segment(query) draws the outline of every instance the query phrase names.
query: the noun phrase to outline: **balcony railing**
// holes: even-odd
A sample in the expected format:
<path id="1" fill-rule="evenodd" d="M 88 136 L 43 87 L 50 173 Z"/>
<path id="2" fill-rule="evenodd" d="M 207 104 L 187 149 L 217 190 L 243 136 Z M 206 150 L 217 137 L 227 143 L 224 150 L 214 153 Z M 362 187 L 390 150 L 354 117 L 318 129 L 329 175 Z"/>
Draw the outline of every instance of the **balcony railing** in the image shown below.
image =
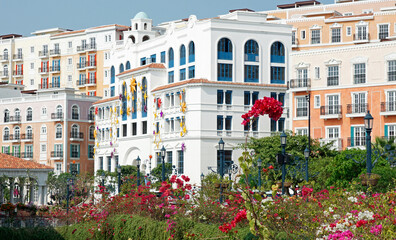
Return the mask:
<path id="1" fill-rule="evenodd" d="M 44 73 L 42 74 L 47 73 L 48 73 L 49 68 L 47 67 L 40 68 L 42 67 L 40 67 L 38 71 L 40 73 Z"/>
<path id="2" fill-rule="evenodd" d="M 259 55 L 257 54 L 253 54 L 245 53 L 244 58 L 245 61 L 258 62 L 259 60 Z"/>
<path id="3" fill-rule="evenodd" d="M 342 110 L 341 105 L 325 105 L 320 107 L 320 115 L 324 116 L 329 115 L 340 115 L 342 113 L 341 108 Z"/>
<path id="4" fill-rule="evenodd" d="M 88 116 L 88 120 L 93 121 L 95 120 L 95 114 L 91 113 L 89 113 Z"/>
<path id="5" fill-rule="evenodd" d="M 22 152 L 21 154 L 21 158 L 33 158 L 33 152 Z"/>
<path id="6" fill-rule="evenodd" d="M 19 76 L 23 75 L 23 70 L 14 70 L 13 73 L 14 76 Z"/>
<path id="7" fill-rule="evenodd" d="M 334 150 L 342 150 L 342 142 L 343 144 L 342 138 L 328 138 L 324 139 L 320 139 L 320 143 L 323 144 L 328 144 L 332 145 L 329 147 Z"/>
<path id="8" fill-rule="evenodd" d="M 341 42 L 341 36 L 332 36 L 331 41 L 332 39 L 332 43 L 337 43 Z"/>
<path id="9" fill-rule="evenodd" d="M 60 55 L 61 52 L 60 49 L 54 49 L 50 50 L 50 55 Z"/>
<path id="10" fill-rule="evenodd" d="M 96 78 L 89 78 L 86 84 L 96 84 Z"/>
<path id="11" fill-rule="evenodd" d="M 85 67 L 96 67 L 96 61 L 89 61 L 88 63 L 87 61 L 87 66 Z"/>
<path id="12" fill-rule="evenodd" d="M 339 77 L 337 76 L 333 76 L 331 77 L 327 77 L 327 86 L 335 86 L 339 85 Z"/>
<path id="13" fill-rule="evenodd" d="M 84 86 L 86 83 L 86 79 L 80 79 L 76 81 L 76 85 L 79 86 Z"/>
<path id="14" fill-rule="evenodd" d="M 60 66 L 50 66 L 50 70 L 51 72 L 55 72 L 60 71 Z"/>
<path id="15" fill-rule="evenodd" d="M 32 133 L 24 134 L 26 133 L 22 134 L 21 135 L 21 139 L 24 140 L 33 140 L 33 134 Z"/>
<path id="16" fill-rule="evenodd" d="M 0 61 L 5 61 L 9 60 L 9 56 L 7 55 L 0 55 Z"/>
<path id="17" fill-rule="evenodd" d="M 96 48 L 96 44 L 87 44 L 83 45 L 77 46 L 77 50 L 78 52 L 90 50 L 95 50 Z"/>
<path id="18" fill-rule="evenodd" d="M 70 132 L 70 138 L 77 139 L 83 139 L 83 133 L 81 132 Z"/>
<path id="19" fill-rule="evenodd" d="M 51 115 L 51 119 L 63 119 L 64 114 L 60 112 L 56 112 L 58 113 L 52 113 Z"/>
<path id="20" fill-rule="evenodd" d="M 15 140 L 19 141 L 21 138 L 21 134 L 10 134 L 6 135 L 3 135 L 3 141 L 11 141 Z"/>
<path id="21" fill-rule="evenodd" d="M 396 110 L 396 101 L 392 102 L 381 102 L 381 112 L 395 112 Z"/>
<path id="22" fill-rule="evenodd" d="M 39 89 L 45 89 L 56 88 L 60 88 L 60 82 L 55 82 L 55 83 L 39 84 Z"/>
<path id="23" fill-rule="evenodd" d="M 368 109 L 368 104 L 366 103 L 362 104 L 348 104 L 347 107 L 347 114 L 353 114 L 366 113 L 366 112 Z"/>
<path id="24" fill-rule="evenodd" d="M 299 40 L 296 38 L 293 39 L 292 37 L 292 45 L 295 46 L 299 44 Z"/>
<path id="25" fill-rule="evenodd" d="M 391 71 L 389 72 L 388 73 L 388 81 L 396 81 L 396 71 Z"/>
<path id="26" fill-rule="evenodd" d="M 347 140 L 347 147 L 351 147 L 364 146 L 366 145 L 366 138 L 364 137 L 349 137 Z"/>
<path id="27" fill-rule="evenodd" d="M 4 118 L 4 122 L 21 122 L 21 116 L 7 116 L 5 117 Z"/>
<path id="28" fill-rule="evenodd" d="M 382 136 L 381 138 L 388 141 L 392 141 L 395 142 L 396 138 L 396 136 L 392 135 L 393 136 Z"/>
<path id="29" fill-rule="evenodd" d="M 39 57 L 48 57 L 49 53 L 48 55 L 48 51 L 39 51 Z"/>
<path id="30" fill-rule="evenodd" d="M 311 87 L 311 79 L 309 78 L 306 78 L 302 79 L 291 79 L 289 83 L 289 88 L 300 88 Z"/>
<path id="31" fill-rule="evenodd" d="M 8 77 L 9 76 L 9 72 L 7 71 L 0 71 L 0 77 Z"/>
<path id="32" fill-rule="evenodd" d="M 369 41 L 370 37 L 370 34 L 368 33 L 366 34 L 354 34 L 354 41 Z"/>
<path id="33" fill-rule="evenodd" d="M 51 151 L 51 158 L 63 158 L 63 151 Z"/>
<path id="34" fill-rule="evenodd" d="M 82 62 L 77 64 L 77 69 L 82 69 L 86 68 L 87 65 L 86 62 Z"/>
<path id="35" fill-rule="evenodd" d="M 22 60 L 23 58 L 23 54 L 14 54 L 13 57 L 14 60 Z"/>

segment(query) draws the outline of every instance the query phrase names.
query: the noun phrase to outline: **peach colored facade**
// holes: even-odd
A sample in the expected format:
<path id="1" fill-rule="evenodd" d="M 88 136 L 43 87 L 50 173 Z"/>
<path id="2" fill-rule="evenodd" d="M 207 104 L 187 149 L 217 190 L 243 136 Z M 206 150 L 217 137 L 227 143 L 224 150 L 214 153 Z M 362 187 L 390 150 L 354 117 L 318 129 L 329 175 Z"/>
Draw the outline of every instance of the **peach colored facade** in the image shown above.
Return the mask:
<path id="1" fill-rule="evenodd" d="M 351 147 L 365 147 L 364 117 L 369 110 L 374 118 L 374 128 L 372 134 L 372 140 L 376 137 L 394 137 L 396 129 L 396 43 L 396 0 L 372 0 L 370 1 L 344 1 L 340 3 L 325 5 L 314 5 L 313 1 L 307 1 L 311 6 L 292 8 L 286 5 L 277 10 L 266 12 L 273 21 L 293 25 L 293 52 L 290 57 L 289 103 L 292 110 L 291 125 L 293 131 L 297 134 L 308 134 L 308 107 L 311 113 L 311 126 L 310 131 L 311 137 L 326 143 L 332 142 L 335 149 L 343 149 Z M 310 93 L 310 104 L 305 98 Z"/>
<path id="2" fill-rule="evenodd" d="M 78 164 L 80 172 L 93 172 L 94 165 L 93 156 L 93 150 L 95 142 L 94 135 L 94 114 L 92 103 L 100 98 L 85 96 L 75 95 L 73 89 L 59 89 L 55 92 L 50 90 L 42 90 L 32 95 L 28 94 L 15 98 L 0 98 L 0 111 L 1 115 L 0 124 L 0 130 L 1 136 L 0 141 L 1 151 L 14 156 L 33 161 L 53 167 L 56 173 L 69 171 L 69 164 L 74 161 Z"/>

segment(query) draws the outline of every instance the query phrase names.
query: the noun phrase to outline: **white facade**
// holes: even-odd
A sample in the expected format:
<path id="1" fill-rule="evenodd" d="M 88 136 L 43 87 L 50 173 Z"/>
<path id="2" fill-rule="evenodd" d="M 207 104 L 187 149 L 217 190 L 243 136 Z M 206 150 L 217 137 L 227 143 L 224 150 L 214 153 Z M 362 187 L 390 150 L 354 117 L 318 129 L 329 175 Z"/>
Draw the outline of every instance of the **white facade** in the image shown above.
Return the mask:
<path id="1" fill-rule="evenodd" d="M 111 164 L 106 161 L 102 164 L 100 159 L 113 159 L 117 156 L 121 165 L 137 164 L 135 160 L 138 155 L 144 164 L 142 168 L 147 174 L 150 170 L 149 156 L 152 155 L 151 168 L 157 166 L 157 156 L 163 145 L 167 151 L 165 161 L 172 161 L 178 172 L 188 175 L 194 183 L 199 182 L 201 173 L 207 175 L 208 167 L 217 168 L 217 150 L 220 137 L 225 141 L 226 159 L 237 163 L 242 151 L 234 149 L 239 143 L 243 143 L 247 134 L 242 124 L 241 115 L 249 110 L 253 103 L 253 99 L 274 96 L 285 102 L 286 82 L 288 78 L 288 54 L 291 50 L 291 27 L 286 25 L 272 24 L 266 22 L 266 14 L 241 11 L 236 11 L 216 18 L 200 20 L 193 16 L 188 19 L 161 24 L 155 28 L 151 26 L 152 21 L 143 13 L 139 13 L 131 22 L 131 30 L 124 32 L 124 43 L 111 50 L 111 64 L 114 68 L 110 83 L 111 95 L 116 97 L 96 103 L 98 111 L 105 111 L 107 106 L 112 107 L 113 120 L 106 119 L 97 121 L 97 135 L 108 127 L 112 132 L 111 139 L 96 139 L 95 170 L 101 169 L 115 171 L 115 163 Z M 250 136 L 262 137 L 271 135 L 271 120 L 265 116 L 260 118 Z M 287 127 L 286 113 L 281 117 L 284 124 L 276 123 L 274 131 Z M 271 53 L 271 46 L 280 46 L 282 57 Z M 130 65 L 130 70 L 124 71 L 122 66 Z M 120 107 L 120 114 L 114 111 L 114 107 Z M 275 78 L 274 69 L 280 72 Z M 184 45 L 186 55 L 181 54 Z M 173 64 L 171 53 L 172 49 L 174 54 Z M 254 53 L 249 52 L 254 47 Z M 157 103 L 161 99 L 160 107 Z M 160 56 L 165 53 L 165 58 Z"/>

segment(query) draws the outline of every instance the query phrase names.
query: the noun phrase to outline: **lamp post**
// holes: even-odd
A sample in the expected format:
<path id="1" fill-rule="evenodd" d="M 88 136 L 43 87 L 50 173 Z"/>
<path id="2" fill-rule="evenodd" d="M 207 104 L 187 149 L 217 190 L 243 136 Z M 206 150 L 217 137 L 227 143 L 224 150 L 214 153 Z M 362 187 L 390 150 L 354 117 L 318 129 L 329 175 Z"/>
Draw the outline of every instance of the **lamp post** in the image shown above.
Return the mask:
<path id="1" fill-rule="evenodd" d="M 161 150 L 162 164 L 162 181 L 165 181 L 165 158 L 166 150 L 164 146 L 163 145 Z"/>
<path id="2" fill-rule="evenodd" d="M 137 162 L 137 185 L 139 188 L 140 184 L 140 164 L 141 160 L 139 156 L 138 156 L 136 160 Z"/>
<path id="3" fill-rule="evenodd" d="M 285 167 L 286 161 L 286 154 L 285 150 L 287 141 L 287 136 L 284 131 L 283 131 L 281 135 L 280 136 L 282 151 L 282 162 L 281 160 L 282 168 L 282 195 L 285 194 L 285 190 L 284 186 L 286 171 Z"/>
<path id="4" fill-rule="evenodd" d="M 366 145 L 367 159 L 366 164 L 367 170 L 367 174 L 370 176 L 372 168 L 371 153 L 371 133 L 373 125 L 373 118 L 369 110 L 364 118 L 364 122 L 366 130 Z"/>
<path id="5" fill-rule="evenodd" d="M 105 174 L 106 173 L 102 172 L 101 177 L 102 183 L 102 187 L 106 186 L 105 185 L 104 181 L 105 183 Z"/>
<path id="6" fill-rule="evenodd" d="M 119 165 L 117 166 L 118 180 L 118 192 L 120 195 L 121 180 L 121 166 Z"/>
<path id="7" fill-rule="evenodd" d="M 309 180 L 308 162 L 309 158 L 310 152 L 308 148 L 308 146 L 304 151 L 304 156 L 306 161 L 305 168 L 305 179 L 307 183 Z"/>
<path id="8" fill-rule="evenodd" d="M 262 165 L 262 161 L 260 157 L 258 159 L 258 185 L 260 190 L 261 188 L 261 183 L 262 185 L 261 180 L 261 175 Z"/>
<path id="9" fill-rule="evenodd" d="M 224 146 L 225 144 L 222 138 L 221 138 L 218 144 L 219 144 L 220 162 L 220 176 L 221 180 L 220 185 L 220 203 L 224 202 L 223 201 L 223 199 L 222 192 L 223 192 L 222 185 L 223 185 L 222 181 L 224 177 L 224 158 L 223 160 Z"/>

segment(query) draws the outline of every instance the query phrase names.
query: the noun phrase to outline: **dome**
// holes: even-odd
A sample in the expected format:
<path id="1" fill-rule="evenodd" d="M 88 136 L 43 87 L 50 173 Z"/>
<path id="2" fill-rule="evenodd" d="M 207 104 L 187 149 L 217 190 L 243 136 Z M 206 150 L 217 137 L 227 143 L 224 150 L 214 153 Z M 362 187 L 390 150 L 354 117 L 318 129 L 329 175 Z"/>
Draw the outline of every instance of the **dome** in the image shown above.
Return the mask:
<path id="1" fill-rule="evenodd" d="M 149 19 L 148 15 L 144 12 L 141 12 L 137 13 L 133 19 Z"/>

